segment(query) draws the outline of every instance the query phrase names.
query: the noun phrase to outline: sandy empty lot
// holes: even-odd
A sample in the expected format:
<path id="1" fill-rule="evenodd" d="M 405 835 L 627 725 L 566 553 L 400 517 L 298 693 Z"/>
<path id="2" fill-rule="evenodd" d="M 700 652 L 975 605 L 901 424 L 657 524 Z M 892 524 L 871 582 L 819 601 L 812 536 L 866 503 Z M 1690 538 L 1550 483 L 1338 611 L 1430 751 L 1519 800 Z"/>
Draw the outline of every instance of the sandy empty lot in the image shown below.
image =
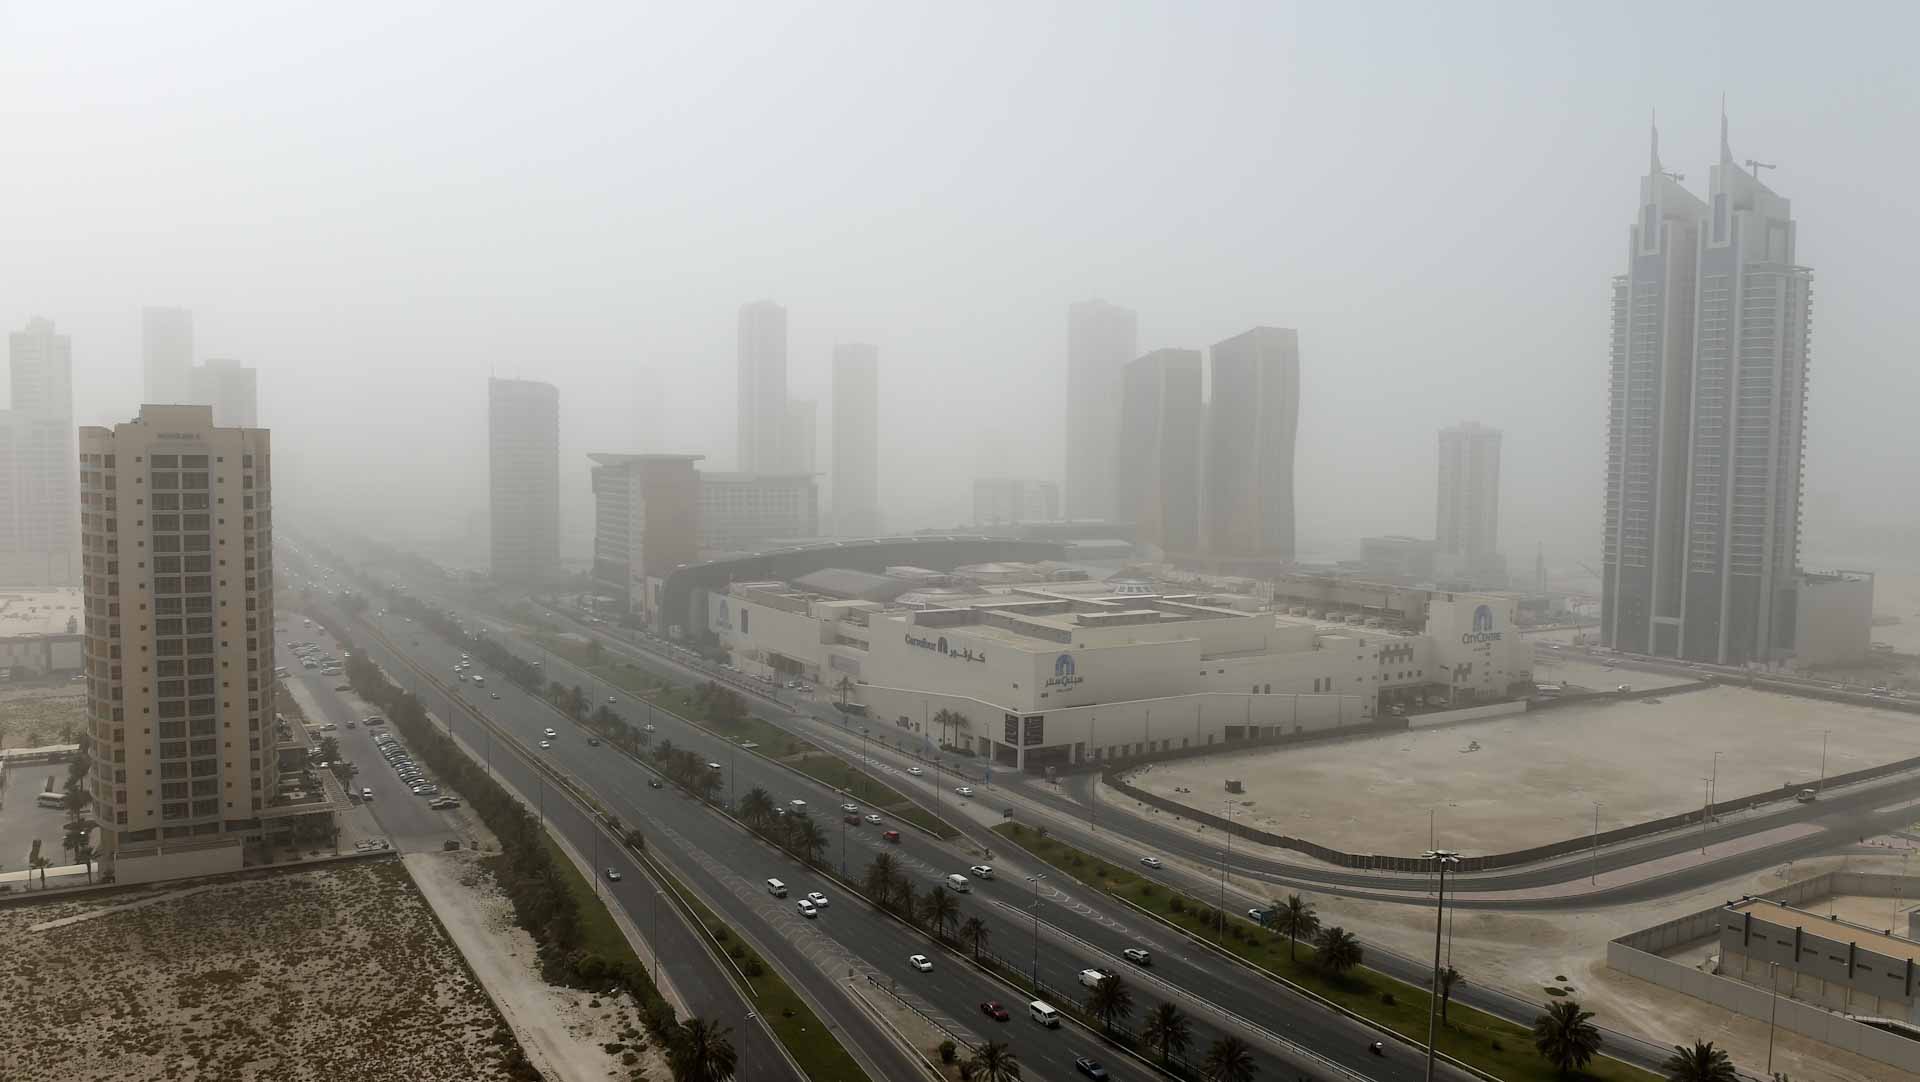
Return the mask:
<path id="1" fill-rule="evenodd" d="M 1407 733 L 1154 765 L 1132 775 L 1135 785 L 1216 814 L 1223 814 L 1225 778 L 1242 778 L 1248 791 L 1234 800 L 1233 815 L 1269 830 L 1360 853 L 1419 854 L 1433 842 L 1468 854 L 1502 852 L 1586 834 L 1594 827 L 1594 802 L 1600 802 L 1600 830 L 1700 808 L 1718 750 L 1717 793 L 1724 800 L 1789 784 L 1811 784 L 1820 772 L 1823 730 L 1830 730 L 1827 774 L 1842 773 L 1914 755 L 1920 720 L 1908 714 L 1724 687 L 1662 697 L 1657 704 L 1634 701 L 1573 707 Z"/>
<path id="2" fill-rule="evenodd" d="M 91 1080 L 435 1080 L 506 1079 L 505 1056 L 518 1056 L 519 1046 L 396 859 L 352 863 L 189 888 L 163 886 L 87 899 L 0 908 L 0 942 L 8 945 L 9 963 L 0 969 L 0 997 L 9 1024 L 0 1027 L 0 1059 L 8 1079 L 20 1082 Z"/>

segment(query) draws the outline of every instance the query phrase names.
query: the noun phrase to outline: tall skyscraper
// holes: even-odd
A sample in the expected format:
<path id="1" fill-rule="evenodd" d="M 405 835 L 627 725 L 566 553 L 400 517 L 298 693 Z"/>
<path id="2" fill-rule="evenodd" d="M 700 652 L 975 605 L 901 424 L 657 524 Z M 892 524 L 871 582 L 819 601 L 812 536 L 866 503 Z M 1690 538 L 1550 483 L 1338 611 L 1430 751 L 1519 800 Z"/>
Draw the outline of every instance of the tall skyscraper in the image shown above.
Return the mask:
<path id="1" fill-rule="evenodd" d="M 1501 432 L 1471 421 L 1439 432 L 1436 538 L 1439 552 L 1453 558 L 1454 564 L 1470 574 L 1493 572 L 1497 562 Z"/>
<path id="2" fill-rule="evenodd" d="M 1709 171 L 1708 201 L 1697 199 L 1661 168 L 1655 132 L 1639 212 L 1629 235 L 1629 273 L 1614 279 L 1602 623 L 1603 642 L 1621 650 L 1727 664 L 1774 660 L 1792 651 L 1798 586 L 1798 538 L 1812 271 L 1795 263 L 1796 229 L 1788 203 L 1733 159 L 1723 115 L 1719 160 Z"/>
<path id="3" fill-rule="evenodd" d="M 1205 455 L 1205 541 L 1209 554 L 1219 561 L 1290 561 L 1295 554 L 1294 465 L 1299 399 L 1299 347 L 1295 329 L 1257 327 L 1211 347 L 1212 382 Z"/>
<path id="4" fill-rule="evenodd" d="M 558 574 L 559 497 L 558 396 L 555 386 L 543 382 L 494 378 L 489 380 L 490 524 L 491 573 L 496 581 L 520 584 L 537 583 Z"/>
<path id="5" fill-rule="evenodd" d="M 190 402 L 209 406 L 213 409 L 214 423 L 222 427 L 257 427 L 257 371 L 234 360 L 211 359 L 190 369 Z"/>
<path id="6" fill-rule="evenodd" d="M 176 404 L 189 402 L 190 388 L 189 373 L 193 363 L 194 341 L 192 312 L 184 308 L 150 307 L 143 310 L 143 348 L 144 376 L 143 403 Z"/>
<path id="7" fill-rule="evenodd" d="M 1200 547 L 1200 460 L 1203 416 L 1201 352 L 1195 350 L 1161 349 L 1130 362 L 1124 369 L 1123 404 L 1118 441 L 1117 518 L 1135 523 L 1135 541 L 1169 553 L 1194 554 Z"/>
<path id="8" fill-rule="evenodd" d="M 597 583 L 624 601 L 630 613 L 651 615 L 653 600 L 649 580 L 658 580 L 679 565 L 699 558 L 701 477 L 693 465 L 704 456 L 665 454 L 592 454 L 592 485 L 596 508 L 593 576 Z"/>
<path id="9" fill-rule="evenodd" d="M 131 422 L 79 431 L 88 723 L 95 745 L 90 780 L 104 870 L 126 881 L 159 877 L 120 865 L 182 860 L 201 872 L 239 866 L 242 843 L 262 836 L 263 822 L 296 808 L 280 789 L 273 697 L 274 619 L 270 436 L 266 430 L 215 427 L 208 406 L 149 404 Z M 310 812 L 330 814 L 324 799 Z"/>
<path id="10" fill-rule="evenodd" d="M 1065 509 L 1067 519 L 1110 519 L 1117 513 L 1115 483 L 1121 404 L 1122 368 L 1137 356 L 1137 315 L 1132 311 L 1096 299 L 1073 304 L 1068 313 L 1068 347 L 1065 479 Z"/>
<path id="11" fill-rule="evenodd" d="M 819 532 L 817 483 L 811 475 L 746 474 L 735 472 L 704 472 L 700 473 L 699 546 L 709 554 L 755 552 L 793 541 L 817 537 Z"/>
<path id="12" fill-rule="evenodd" d="M 1059 485 L 1053 481 L 1013 478 L 984 478 L 975 480 L 973 488 L 973 525 L 988 527 L 1059 521 L 1061 515 L 1061 497 Z"/>
<path id="13" fill-rule="evenodd" d="M 787 404 L 785 434 L 785 452 L 790 472 L 804 474 L 817 473 L 817 447 L 818 403 L 812 400 L 790 399 Z"/>
<path id="14" fill-rule="evenodd" d="M 794 473 L 787 449 L 789 429 L 787 367 L 787 311 L 769 299 L 744 305 L 740 310 L 738 324 L 737 470 L 746 473 Z"/>
<path id="15" fill-rule="evenodd" d="M 9 336 L 10 408 L 0 412 L 0 578 L 16 585 L 71 585 L 79 576 L 75 441 L 73 418 L 71 348 L 69 337 L 56 333 L 53 322 L 37 317 Z"/>
<path id="16" fill-rule="evenodd" d="M 878 506 L 878 432 L 877 347 L 850 343 L 836 346 L 833 357 L 832 476 L 834 534 L 845 537 L 871 536 L 882 532 Z"/>

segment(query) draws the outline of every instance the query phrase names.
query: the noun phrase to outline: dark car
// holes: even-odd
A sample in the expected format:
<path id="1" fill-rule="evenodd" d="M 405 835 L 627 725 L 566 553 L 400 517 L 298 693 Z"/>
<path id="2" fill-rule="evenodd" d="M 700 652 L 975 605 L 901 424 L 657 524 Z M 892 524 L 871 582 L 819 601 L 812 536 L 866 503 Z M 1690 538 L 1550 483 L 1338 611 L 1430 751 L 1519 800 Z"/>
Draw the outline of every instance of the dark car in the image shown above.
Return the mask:
<path id="1" fill-rule="evenodd" d="M 891 843 L 899 844 L 901 840 L 900 833 L 896 830 L 889 830 L 882 833 L 885 840 Z"/>
<path id="2" fill-rule="evenodd" d="M 1103 1066 L 1098 1062 L 1088 1057 L 1078 1057 L 1074 1063 L 1076 1070 L 1081 1074 L 1094 1079 L 1105 1079 L 1109 1077 Z"/>
<path id="3" fill-rule="evenodd" d="M 979 1005 L 982 1013 L 997 1021 L 1008 1021 L 1010 1017 L 1009 1012 L 998 1002 L 986 1001 Z"/>
<path id="4" fill-rule="evenodd" d="M 843 817 L 843 822 L 849 825 L 859 826 L 861 821 L 859 816 L 854 814 L 848 814 Z"/>

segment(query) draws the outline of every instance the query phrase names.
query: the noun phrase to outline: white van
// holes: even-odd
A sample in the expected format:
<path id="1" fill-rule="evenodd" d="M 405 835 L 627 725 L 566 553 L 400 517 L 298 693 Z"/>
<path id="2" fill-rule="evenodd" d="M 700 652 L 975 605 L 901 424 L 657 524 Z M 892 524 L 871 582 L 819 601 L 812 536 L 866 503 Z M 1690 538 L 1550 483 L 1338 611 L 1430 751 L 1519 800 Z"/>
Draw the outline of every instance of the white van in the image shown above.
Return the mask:
<path id="1" fill-rule="evenodd" d="M 765 881 L 766 888 L 771 895 L 781 898 L 785 898 L 788 894 L 787 887 L 784 882 L 776 878 L 769 878 Z"/>
<path id="2" fill-rule="evenodd" d="M 65 808 L 65 794 L 60 791 L 43 791 L 36 794 L 36 804 L 41 807 Z"/>
<path id="3" fill-rule="evenodd" d="M 1029 1003 L 1030 1018 L 1037 1023 L 1049 1028 L 1058 1028 L 1060 1024 L 1060 1016 L 1056 1010 L 1043 1001 L 1036 1000 Z"/>
<path id="4" fill-rule="evenodd" d="M 949 874 L 945 880 L 946 886 L 951 890 L 957 893 L 970 893 L 970 881 L 966 876 L 959 874 Z"/>

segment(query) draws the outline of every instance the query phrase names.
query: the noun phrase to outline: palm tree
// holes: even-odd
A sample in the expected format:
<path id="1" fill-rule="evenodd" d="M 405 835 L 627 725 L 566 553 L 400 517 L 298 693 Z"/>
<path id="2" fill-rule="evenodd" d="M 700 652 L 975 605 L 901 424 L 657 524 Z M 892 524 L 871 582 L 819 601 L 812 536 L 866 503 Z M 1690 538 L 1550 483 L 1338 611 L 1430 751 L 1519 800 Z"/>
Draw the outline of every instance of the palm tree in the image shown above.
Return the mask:
<path id="1" fill-rule="evenodd" d="M 721 780 L 717 771 L 702 769 L 694 775 L 693 783 L 699 797 L 704 801 L 712 801 L 717 791 L 721 786 Z"/>
<path id="2" fill-rule="evenodd" d="M 959 906 L 952 893 L 937 884 L 929 890 L 921 904 L 921 915 L 937 939 L 945 939 L 959 916 Z"/>
<path id="3" fill-rule="evenodd" d="M 1667 1059 L 1662 1067 L 1669 1082 L 1737 1082 L 1738 1075 L 1728 1053 L 1709 1041 L 1696 1041 L 1691 1049 L 1680 1045 L 1674 1046 L 1674 1054 Z"/>
<path id="4" fill-rule="evenodd" d="M 1206 1077 L 1214 1082 L 1250 1082 L 1255 1076 L 1257 1069 L 1250 1046 L 1238 1037 L 1228 1035 L 1215 1040 L 1209 1047 L 1203 1062 Z"/>
<path id="5" fill-rule="evenodd" d="M 1563 999 L 1548 1004 L 1546 1010 L 1535 1019 L 1533 1026 L 1533 1039 L 1536 1050 L 1564 1076 L 1574 1070 L 1584 1068 L 1598 1052 L 1602 1039 L 1600 1032 L 1590 1021 L 1594 1012 L 1584 1011 L 1577 1000 Z"/>
<path id="6" fill-rule="evenodd" d="M 1191 1021 L 1176 1005 L 1169 1002 L 1162 1002 L 1149 1013 L 1143 1028 L 1143 1036 L 1148 1046 L 1158 1048 L 1162 1054 L 1163 1065 L 1168 1064 L 1171 1054 L 1184 1054 L 1192 1042 Z"/>
<path id="7" fill-rule="evenodd" d="M 889 892 L 897 913 L 911 921 L 920 908 L 917 892 L 911 880 L 903 873 L 895 875 Z"/>
<path id="8" fill-rule="evenodd" d="M 774 808 L 773 801 L 769 793 L 763 787 L 753 787 L 742 799 L 740 811 L 741 816 L 750 827 L 758 828 L 764 825 L 772 816 Z"/>
<path id="9" fill-rule="evenodd" d="M 1339 926 L 1332 926 L 1322 930 L 1316 938 L 1316 964 L 1329 973 L 1337 975 L 1360 964 L 1363 959 L 1363 951 L 1356 937 Z"/>
<path id="10" fill-rule="evenodd" d="M 829 842 L 822 827 L 810 817 L 802 817 L 798 827 L 798 835 L 795 847 L 803 859 L 803 863 L 818 864 L 822 854 Z"/>
<path id="11" fill-rule="evenodd" d="M 677 1082 L 726 1082 L 735 1076 L 736 1055 L 726 1026 L 692 1016 L 682 1023 L 668 1050 L 670 1068 Z"/>
<path id="12" fill-rule="evenodd" d="M 38 870 L 40 874 L 40 884 L 43 890 L 46 888 L 45 879 L 46 869 L 52 865 L 52 860 L 36 851 L 29 860 L 30 869 Z"/>
<path id="13" fill-rule="evenodd" d="M 875 856 L 865 872 L 863 879 L 863 887 L 874 904 L 883 908 L 887 905 L 890 897 L 897 868 L 896 861 L 890 853 L 882 852 Z"/>
<path id="14" fill-rule="evenodd" d="M 977 1082 L 1017 1082 L 1021 1077 L 1020 1067 L 1013 1053 L 1006 1043 L 989 1041 L 975 1052 L 971 1061 Z"/>
<path id="15" fill-rule="evenodd" d="M 1087 1011 L 1101 1020 L 1106 1031 L 1110 1035 L 1116 1021 L 1125 1021 L 1132 1013 L 1133 999 L 1131 990 L 1117 974 L 1108 974 L 1090 989 L 1085 1002 Z"/>
<path id="16" fill-rule="evenodd" d="M 990 940 L 990 927 L 977 916 L 969 916 L 959 929 L 959 938 L 969 946 L 977 962 L 981 950 Z"/>
<path id="17" fill-rule="evenodd" d="M 1452 966 L 1448 964 L 1441 973 L 1440 978 L 1441 1012 L 1441 1021 L 1445 1023 L 1451 995 L 1455 985 L 1461 978 L 1460 973 Z"/>
<path id="18" fill-rule="evenodd" d="M 1269 919 L 1277 930 L 1289 937 L 1290 960 L 1296 960 L 1296 949 L 1298 940 L 1304 937 L 1311 940 L 1320 930 L 1320 921 L 1313 904 L 1297 893 L 1290 893 L 1284 901 L 1277 901 L 1272 904 Z"/>

